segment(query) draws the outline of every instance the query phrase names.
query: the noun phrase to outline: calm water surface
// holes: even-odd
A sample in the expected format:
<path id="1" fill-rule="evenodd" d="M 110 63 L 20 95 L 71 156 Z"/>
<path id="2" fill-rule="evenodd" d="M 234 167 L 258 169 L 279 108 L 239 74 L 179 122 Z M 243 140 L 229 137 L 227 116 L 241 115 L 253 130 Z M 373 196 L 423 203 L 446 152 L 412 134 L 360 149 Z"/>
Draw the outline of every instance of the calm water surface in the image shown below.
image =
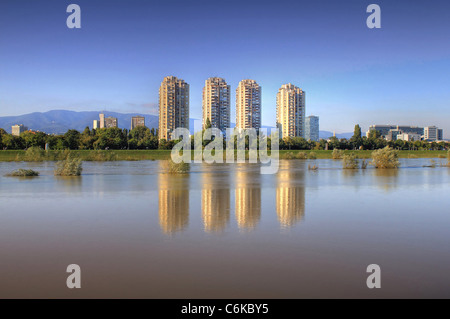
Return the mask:
<path id="1" fill-rule="evenodd" d="M 282 161 L 277 175 L 260 175 L 258 164 L 192 164 L 190 175 L 165 175 L 162 161 L 94 163 L 84 162 L 83 176 L 79 178 L 58 178 L 53 176 L 53 163 L 0 163 L 0 298 L 26 297 L 141 298 L 280 298 L 353 297 L 450 297 L 450 168 L 423 168 L 430 160 L 403 159 L 400 170 L 375 170 L 343 171 L 340 161 L 320 160 L 311 162 L 298 160 Z M 366 266 L 374 263 L 380 265 L 382 272 L 382 289 L 371 290 L 366 287 Z M 82 289 L 69 290 L 66 286 L 66 266 L 77 263 L 82 269 Z M 9 178 L 3 175 L 17 168 L 31 168 L 39 171 L 42 176 L 32 179 Z M 308 171 L 309 162 L 320 166 L 319 171 Z"/>

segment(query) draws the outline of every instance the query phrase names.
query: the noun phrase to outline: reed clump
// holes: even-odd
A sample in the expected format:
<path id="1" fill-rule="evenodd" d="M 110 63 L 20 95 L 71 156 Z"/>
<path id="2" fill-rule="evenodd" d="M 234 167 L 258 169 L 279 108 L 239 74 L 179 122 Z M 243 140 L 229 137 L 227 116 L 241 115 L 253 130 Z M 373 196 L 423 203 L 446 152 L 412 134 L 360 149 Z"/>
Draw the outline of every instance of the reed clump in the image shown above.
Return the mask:
<path id="1" fill-rule="evenodd" d="M 343 150 L 337 149 L 335 148 L 332 153 L 332 159 L 336 160 L 341 159 L 343 159 L 344 155 L 344 154 Z"/>
<path id="2" fill-rule="evenodd" d="M 307 157 L 309 159 L 313 159 L 313 160 L 317 159 L 317 154 L 314 152 L 310 152 Z"/>
<path id="3" fill-rule="evenodd" d="M 57 162 L 55 166 L 54 176 L 80 176 L 82 171 L 82 162 L 80 158 L 75 158 L 70 155 L 65 159 Z"/>
<path id="4" fill-rule="evenodd" d="M 6 176 L 15 177 L 35 177 L 39 176 L 39 172 L 29 169 L 18 169 L 6 175 Z"/>
<path id="5" fill-rule="evenodd" d="M 45 160 L 46 160 L 46 155 L 45 151 L 42 148 L 35 146 L 28 148 L 23 156 L 23 161 L 32 162 L 41 162 Z"/>
<path id="6" fill-rule="evenodd" d="M 298 152 L 295 157 L 298 159 L 307 159 L 308 156 L 307 153 L 303 152 Z"/>
<path id="7" fill-rule="evenodd" d="M 373 151 L 372 154 L 372 162 L 371 162 L 374 167 L 378 169 L 395 169 L 399 167 L 400 165 L 398 158 L 398 151 L 391 148 L 387 146 L 385 148 Z"/>
<path id="8" fill-rule="evenodd" d="M 342 160 L 343 165 L 343 169 L 358 169 L 359 167 L 358 160 L 355 154 L 351 153 L 352 154 L 345 154 L 343 157 L 343 162 Z"/>
<path id="9" fill-rule="evenodd" d="M 168 161 L 168 173 L 173 174 L 185 174 L 189 172 L 190 167 L 189 163 L 182 162 L 178 163 L 174 162 L 171 158 Z"/>

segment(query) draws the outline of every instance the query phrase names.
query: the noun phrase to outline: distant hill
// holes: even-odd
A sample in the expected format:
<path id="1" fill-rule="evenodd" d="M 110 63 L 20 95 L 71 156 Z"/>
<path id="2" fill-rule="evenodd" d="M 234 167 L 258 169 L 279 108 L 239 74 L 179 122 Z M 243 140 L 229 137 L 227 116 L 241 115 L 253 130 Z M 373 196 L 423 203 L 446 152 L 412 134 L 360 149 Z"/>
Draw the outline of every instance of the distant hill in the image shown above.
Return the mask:
<path id="1" fill-rule="evenodd" d="M 48 111 L 50 112 L 38 113 L 40 112 L 17 116 L 0 117 L 0 128 L 4 128 L 7 132 L 11 133 L 11 126 L 18 124 L 22 124 L 26 126 L 30 129 L 45 132 L 51 134 L 62 134 L 66 132 L 70 129 L 75 129 L 79 131 L 83 131 L 87 125 L 92 129 L 93 120 L 98 120 L 100 112 L 80 112 L 60 110 Z M 111 116 L 118 118 L 118 124 L 120 128 L 125 128 L 130 129 L 132 117 L 140 115 L 145 117 L 146 126 L 150 128 L 154 127 L 158 128 L 158 116 L 134 113 L 126 114 L 114 112 L 110 112 L 104 111 L 105 117 Z"/>
<path id="2" fill-rule="evenodd" d="M 45 132 L 51 134 L 63 134 L 70 129 L 75 129 L 81 132 L 88 126 L 92 129 L 93 120 L 98 120 L 100 112 L 94 111 L 80 112 L 61 110 L 55 110 L 42 113 L 38 112 L 17 116 L 0 117 L 0 127 L 11 133 L 11 126 L 18 124 L 22 124 L 26 126 L 30 129 Z M 130 129 L 131 123 L 132 116 L 144 116 L 145 120 L 146 126 L 150 128 L 158 128 L 158 116 L 135 113 L 121 113 L 104 111 L 105 117 L 111 116 L 118 118 L 118 124 L 120 128 Z M 326 139 L 333 136 L 333 133 L 329 131 L 319 131 L 319 137 Z M 194 131 L 194 121 L 198 121 L 201 127 L 201 120 L 190 118 L 190 130 L 192 135 Z M 351 138 L 354 133 L 335 134 L 337 138 Z M 261 126 L 264 128 L 274 128 L 271 126 Z M 232 128 L 236 123 L 230 123 Z"/>

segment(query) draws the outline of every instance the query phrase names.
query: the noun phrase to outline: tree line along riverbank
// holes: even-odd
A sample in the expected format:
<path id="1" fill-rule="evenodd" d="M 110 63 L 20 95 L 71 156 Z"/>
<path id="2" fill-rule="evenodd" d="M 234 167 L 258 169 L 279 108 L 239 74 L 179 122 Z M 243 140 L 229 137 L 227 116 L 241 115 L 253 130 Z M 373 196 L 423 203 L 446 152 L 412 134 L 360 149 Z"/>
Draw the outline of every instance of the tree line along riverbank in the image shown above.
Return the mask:
<path id="1" fill-rule="evenodd" d="M 0 162 L 14 162 L 57 161 L 66 158 L 69 152 L 74 157 L 79 158 L 84 161 L 130 161 L 153 160 L 166 160 L 170 158 L 171 150 L 69 150 L 59 151 L 53 150 L 45 151 L 41 149 L 33 149 L 32 151 L 18 150 L 0 150 Z M 280 159 L 333 159 L 333 151 L 329 150 L 280 150 L 279 155 Z M 415 150 L 413 151 L 402 150 L 398 151 L 398 158 L 439 158 L 446 159 L 448 155 L 448 151 Z M 372 155 L 373 150 L 345 150 L 342 154 L 354 154 L 361 159 L 370 159 Z M 192 150 L 192 159 L 194 154 Z"/>

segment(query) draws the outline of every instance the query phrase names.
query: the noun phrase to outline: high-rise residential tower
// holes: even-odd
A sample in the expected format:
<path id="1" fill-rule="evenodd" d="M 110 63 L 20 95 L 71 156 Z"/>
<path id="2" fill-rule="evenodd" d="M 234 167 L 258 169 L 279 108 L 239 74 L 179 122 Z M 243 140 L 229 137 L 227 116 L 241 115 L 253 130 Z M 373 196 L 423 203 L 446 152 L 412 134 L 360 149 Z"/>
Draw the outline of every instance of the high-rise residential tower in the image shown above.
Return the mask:
<path id="1" fill-rule="evenodd" d="M 281 138 L 288 137 L 305 137 L 305 91 L 294 85 L 289 83 L 282 86 L 277 93 L 277 117 L 276 124 L 280 131 Z"/>
<path id="2" fill-rule="evenodd" d="M 118 119 L 114 117 L 107 117 L 105 120 L 105 128 L 118 128 Z"/>
<path id="3" fill-rule="evenodd" d="M 145 127 L 145 117 L 141 116 L 135 116 L 131 118 L 131 130 L 132 130 L 137 127 L 141 127 L 139 126 Z"/>
<path id="4" fill-rule="evenodd" d="M 211 127 L 219 128 L 225 136 L 226 129 L 230 127 L 230 87 L 223 78 L 213 77 L 205 81 L 205 86 L 203 89 L 203 100 L 202 104 L 203 108 L 203 115 L 202 119 L 203 129 L 206 127 L 207 119 L 211 122 Z"/>
<path id="5" fill-rule="evenodd" d="M 100 120 L 99 127 L 101 128 L 105 128 L 106 126 L 105 120 L 105 116 L 102 112 L 99 116 Z"/>
<path id="6" fill-rule="evenodd" d="M 189 85 L 183 80 L 173 76 L 167 76 L 162 82 L 159 91 L 159 139 L 172 140 L 172 132 L 177 128 L 184 128 L 189 129 Z"/>
<path id="7" fill-rule="evenodd" d="M 15 136 L 20 136 L 20 134 L 28 130 L 28 128 L 22 124 L 18 124 L 20 125 L 13 125 L 12 128 L 12 135 Z"/>
<path id="8" fill-rule="evenodd" d="M 236 90 L 236 128 L 245 129 L 254 128 L 258 130 L 261 126 L 261 88 L 256 81 L 247 79 L 241 81 L 238 86 Z"/>
<path id="9" fill-rule="evenodd" d="M 306 116 L 305 127 L 305 139 L 308 140 L 318 142 L 319 140 L 319 117 L 315 116 L 308 116 L 307 118 Z"/>

